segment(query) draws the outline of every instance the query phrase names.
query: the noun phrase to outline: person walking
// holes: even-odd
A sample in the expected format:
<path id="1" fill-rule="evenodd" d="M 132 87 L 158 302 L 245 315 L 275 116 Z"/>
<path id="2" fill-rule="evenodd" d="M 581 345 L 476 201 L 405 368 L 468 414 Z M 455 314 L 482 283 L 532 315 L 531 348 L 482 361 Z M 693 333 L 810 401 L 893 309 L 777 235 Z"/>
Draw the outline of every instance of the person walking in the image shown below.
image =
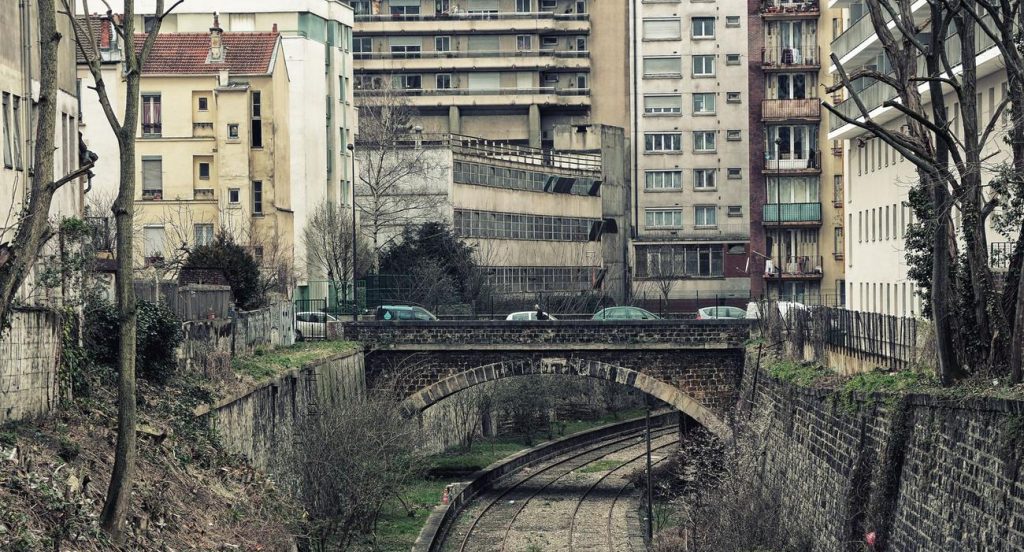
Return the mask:
<path id="1" fill-rule="evenodd" d="M 543 311 L 539 305 L 536 303 L 534 307 L 536 311 L 536 320 L 549 320 L 549 317 L 547 313 Z"/>

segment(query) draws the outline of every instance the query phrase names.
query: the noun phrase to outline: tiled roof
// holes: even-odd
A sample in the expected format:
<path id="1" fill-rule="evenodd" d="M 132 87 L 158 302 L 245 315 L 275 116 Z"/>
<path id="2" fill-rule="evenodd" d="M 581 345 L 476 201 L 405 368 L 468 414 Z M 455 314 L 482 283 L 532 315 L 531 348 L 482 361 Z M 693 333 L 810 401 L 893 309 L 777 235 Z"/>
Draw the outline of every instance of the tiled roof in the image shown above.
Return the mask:
<path id="1" fill-rule="evenodd" d="M 278 40 L 279 34 L 274 32 L 225 32 L 222 36 L 222 43 L 226 50 L 224 63 L 207 63 L 210 45 L 210 33 L 161 33 L 157 38 L 142 71 L 145 74 L 214 74 L 225 69 L 234 75 L 269 74 L 272 70 L 271 63 Z M 136 52 L 140 52 L 145 39 L 145 34 L 137 34 L 135 42 Z"/>
<path id="2" fill-rule="evenodd" d="M 75 16 L 79 23 L 83 25 L 83 31 L 87 33 L 91 30 L 84 28 L 86 22 L 91 28 L 92 36 L 96 39 L 100 48 L 109 48 L 110 44 L 110 21 L 104 16 L 94 14 L 90 17 L 82 16 Z M 86 59 L 82 55 L 81 50 L 75 43 L 74 47 L 78 64 L 85 63 Z M 106 35 L 102 32 L 105 27 L 108 32 Z"/>

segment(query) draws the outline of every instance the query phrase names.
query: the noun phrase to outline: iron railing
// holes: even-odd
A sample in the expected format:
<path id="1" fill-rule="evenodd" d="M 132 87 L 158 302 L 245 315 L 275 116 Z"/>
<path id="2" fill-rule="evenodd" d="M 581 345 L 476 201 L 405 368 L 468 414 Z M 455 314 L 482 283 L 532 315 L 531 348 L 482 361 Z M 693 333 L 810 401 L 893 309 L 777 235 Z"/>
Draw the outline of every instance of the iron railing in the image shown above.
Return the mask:
<path id="1" fill-rule="evenodd" d="M 991 268 L 1004 270 L 1009 269 L 1015 244 L 1014 242 L 994 242 L 990 244 L 989 263 Z"/>
<path id="2" fill-rule="evenodd" d="M 806 119 L 820 120 L 821 114 L 821 101 L 817 98 L 808 98 L 804 99 L 766 99 L 762 101 L 762 119 L 769 120 Z"/>
<path id="3" fill-rule="evenodd" d="M 818 0 L 812 0 L 792 2 L 781 0 L 762 0 L 760 10 L 762 15 L 768 17 L 775 15 L 801 15 L 814 16 L 820 13 L 820 9 Z"/>
<path id="4" fill-rule="evenodd" d="M 412 88 L 408 89 L 391 89 L 390 93 L 400 96 L 457 96 L 480 95 L 517 95 L 544 94 L 562 96 L 586 96 L 590 94 L 590 88 L 571 88 L 537 87 L 520 88 L 516 87 L 502 87 L 498 88 L 463 88 L 429 89 Z M 355 96 L 372 96 L 378 94 L 378 90 L 371 88 L 355 89 Z"/>
<path id="5" fill-rule="evenodd" d="M 565 21 L 584 21 L 589 19 L 589 14 L 585 13 L 557 14 L 553 12 L 485 12 L 480 13 L 466 12 L 453 12 L 449 13 L 415 14 L 363 14 L 355 15 L 355 22 L 417 21 L 460 20 L 499 20 L 524 19 L 533 21 L 541 19 L 549 19 Z"/>
<path id="6" fill-rule="evenodd" d="M 450 58 L 509 57 L 507 58 L 524 57 L 586 58 L 589 56 L 590 52 L 585 50 L 497 50 L 493 51 L 426 51 L 404 52 L 358 52 L 353 54 L 354 60 L 403 59 L 414 59 L 423 58 L 427 59 Z"/>
<path id="7" fill-rule="evenodd" d="M 917 324 L 915 319 L 877 313 L 853 311 L 842 308 L 823 307 L 812 309 L 788 309 L 785 321 L 789 341 L 811 346 L 815 351 L 826 350 L 844 353 L 861 359 L 877 363 L 893 370 L 910 369 L 916 361 Z"/>
<path id="8" fill-rule="evenodd" d="M 813 36 L 806 37 L 797 44 L 783 44 L 776 42 L 777 33 L 766 44 L 762 52 L 762 65 L 767 68 L 812 67 L 817 67 L 821 64 L 820 50 L 815 41 Z"/>
<path id="9" fill-rule="evenodd" d="M 649 228 L 639 231 L 635 241 L 639 242 L 652 241 L 695 240 L 706 240 L 717 241 L 729 239 L 749 239 L 750 228 L 749 224 L 735 223 L 726 223 L 713 225 L 686 225 L 680 228 Z"/>
<path id="10" fill-rule="evenodd" d="M 793 277 L 822 277 L 823 256 L 801 256 L 782 256 L 782 268 L 781 272 L 784 277 L 788 276 Z M 765 278 L 767 282 L 772 278 L 778 278 L 779 272 L 777 265 L 778 257 L 774 257 L 766 261 L 765 266 Z"/>
<path id="11" fill-rule="evenodd" d="M 780 174 L 790 172 L 815 172 L 820 171 L 821 165 L 821 150 L 812 149 L 807 152 L 806 158 L 794 158 L 774 159 L 771 153 L 767 153 L 767 159 L 765 160 L 764 171 L 765 176 L 771 176 L 778 172 Z"/>
<path id="12" fill-rule="evenodd" d="M 764 223 L 789 223 L 812 222 L 821 223 L 821 203 L 768 203 L 763 206 L 763 217 L 762 219 Z"/>
<path id="13" fill-rule="evenodd" d="M 91 230 L 90 240 L 93 250 L 99 252 L 108 252 L 113 250 L 114 240 L 114 235 L 110 217 L 86 217 L 86 221 Z"/>

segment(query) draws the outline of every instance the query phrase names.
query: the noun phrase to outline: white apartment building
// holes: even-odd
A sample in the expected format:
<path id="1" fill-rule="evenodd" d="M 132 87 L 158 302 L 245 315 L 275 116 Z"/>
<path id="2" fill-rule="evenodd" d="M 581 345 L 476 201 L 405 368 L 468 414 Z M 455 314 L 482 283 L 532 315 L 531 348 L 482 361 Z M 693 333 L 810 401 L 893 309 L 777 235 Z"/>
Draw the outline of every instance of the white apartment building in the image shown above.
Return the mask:
<path id="1" fill-rule="evenodd" d="M 699 297 L 734 296 L 746 298 L 750 289 L 748 261 L 750 237 L 749 150 L 752 138 L 749 133 L 747 3 L 735 0 L 716 2 L 634 2 L 633 7 L 634 54 L 632 59 L 633 87 L 633 152 L 635 164 L 633 200 L 634 236 L 634 291 L 653 279 L 673 279 L 669 300 L 678 308 Z"/>
<path id="2" fill-rule="evenodd" d="M 922 305 L 915 283 L 908 278 L 904 241 L 907 225 L 915 221 L 907 202 L 910 189 L 918 179 L 915 166 L 881 140 L 832 116 L 829 139 L 844 141 L 846 165 L 845 207 L 847 234 L 846 263 L 847 307 L 856 310 L 904 316 L 921 315 Z M 887 62 L 863 3 L 838 0 L 832 4 L 843 9 L 845 31 L 832 42 L 832 51 L 838 55 L 848 73 L 866 64 L 888 70 Z M 980 115 L 985 122 L 1005 96 L 1007 78 L 999 52 L 985 34 L 978 30 L 977 81 Z M 882 103 L 895 97 L 893 89 L 879 83 L 866 86 L 860 94 L 875 121 L 896 128 L 903 124 L 903 119 L 894 109 L 882 107 Z M 1009 129 L 1007 112 L 1002 119 L 1003 126 L 991 138 L 986 154 L 988 166 L 993 166 L 1010 156 L 1009 147 L 1002 141 Z M 995 270 L 1006 269 L 1007 254 L 1012 248 L 1009 238 L 989 229 L 990 259 Z M 954 131 L 961 133 L 960 105 L 951 93 L 945 97 Z M 960 64 L 957 37 L 947 39 L 947 46 L 954 69 Z M 845 115 L 854 116 L 859 113 L 851 100 L 838 104 Z M 916 9 L 927 11 L 927 3 L 921 3 Z M 958 216 L 954 213 L 954 224 L 959 225 Z"/>

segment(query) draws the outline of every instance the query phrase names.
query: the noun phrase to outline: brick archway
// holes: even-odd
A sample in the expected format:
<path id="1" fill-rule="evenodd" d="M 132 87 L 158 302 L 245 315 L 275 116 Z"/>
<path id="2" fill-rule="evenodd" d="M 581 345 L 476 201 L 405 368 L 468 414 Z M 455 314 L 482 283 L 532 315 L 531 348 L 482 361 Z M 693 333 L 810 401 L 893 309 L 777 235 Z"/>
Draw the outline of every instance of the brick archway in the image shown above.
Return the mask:
<path id="1" fill-rule="evenodd" d="M 409 417 L 419 413 L 441 400 L 458 392 L 483 383 L 512 377 L 535 375 L 572 375 L 606 380 L 635 388 L 664 402 L 684 413 L 723 440 L 731 439 L 732 431 L 717 414 L 675 386 L 635 370 L 595 360 L 551 357 L 538 360 L 528 359 L 515 359 L 484 365 L 452 375 L 415 392 L 403 401 L 403 410 Z"/>

